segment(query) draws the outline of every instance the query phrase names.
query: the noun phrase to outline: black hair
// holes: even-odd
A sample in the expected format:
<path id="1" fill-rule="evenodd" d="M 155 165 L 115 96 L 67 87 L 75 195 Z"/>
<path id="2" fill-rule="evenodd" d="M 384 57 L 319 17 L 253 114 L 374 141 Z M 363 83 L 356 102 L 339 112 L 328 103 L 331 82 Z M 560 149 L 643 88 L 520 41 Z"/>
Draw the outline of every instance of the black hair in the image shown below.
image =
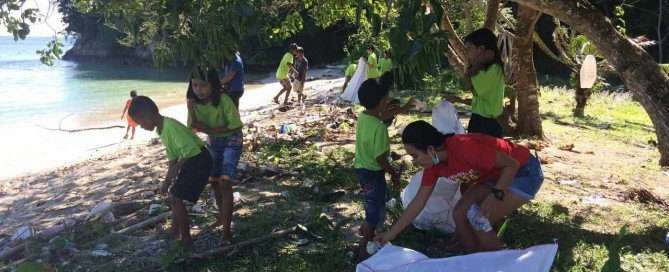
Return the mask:
<path id="1" fill-rule="evenodd" d="M 128 111 L 128 115 L 134 119 L 138 117 L 144 117 L 159 114 L 159 110 L 157 106 L 154 101 L 152 101 L 149 97 L 143 96 L 135 96 L 131 101 Z"/>
<path id="2" fill-rule="evenodd" d="M 296 50 L 298 49 L 298 45 L 295 43 L 291 43 L 289 46 L 289 50 L 294 51 L 292 50 Z"/>
<path id="3" fill-rule="evenodd" d="M 487 69 L 493 64 L 498 64 L 502 70 L 504 67 L 501 57 L 500 51 L 497 45 L 497 38 L 493 32 L 489 29 L 485 28 L 481 28 L 471 33 L 464 38 L 464 43 L 470 43 L 475 46 L 479 47 L 481 46 L 488 50 L 492 50 L 494 52 L 494 56 L 492 60 L 484 64 L 484 68 Z"/>
<path id="4" fill-rule="evenodd" d="M 439 147 L 443 144 L 445 139 L 453 135 L 454 134 L 441 134 L 437 129 L 427 122 L 422 120 L 420 120 L 411 123 L 404 128 L 402 135 L 402 144 L 410 144 L 417 149 L 422 151 L 426 151 L 429 146 Z"/>
<path id="5" fill-rule="evenodd" d="M 136 98 L 137 94 L 136 90 L 131 90 L 130 92 L 130 96 L 134 98 L 135 96 Z"/>
<path id="6" fill-rule="evenodd" d="M 361 105 L 368 109 L 372 109 L 378 106 L 378 105 L 383 98 L 388 95 L 390 87 L 392 84 L 392 74 L 387 73 L 377 80 L 378 79 L 368 79 L 362 83 L 359 89 L 358 94 L 358 98 Z"/>
<path id="7" fill-rule="evenodd" d="M 189 83 L 186 95 L 187 99 L 193 99 L 197 103 L 203 103 L 203 101 L 197 97 L 194 92 L 192 85 L 192 79 L 198 79 L 203 80 L 209 82 L 211 89 L 210 101 L 214 106 L 218 106 L 220 101 L 221 93 L 223 89 L 219 77 L 218 72 L 215 68 L 211 68 L 203 67 L 197 66 L 199 67 L 194 68 L 190 75 Z"/>
<path id="8" fill-rule="evenodd" d="M 304 53 L 304 48 L 303 47 L 299 47 L 295 50 L 299 53 Z"/>

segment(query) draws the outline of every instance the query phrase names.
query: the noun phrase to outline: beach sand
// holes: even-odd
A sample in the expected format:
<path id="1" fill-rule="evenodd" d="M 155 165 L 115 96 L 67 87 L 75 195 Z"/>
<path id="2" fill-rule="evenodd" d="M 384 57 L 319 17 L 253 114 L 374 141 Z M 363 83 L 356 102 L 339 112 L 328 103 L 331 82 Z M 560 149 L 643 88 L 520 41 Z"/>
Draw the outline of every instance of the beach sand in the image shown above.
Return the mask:
<path id="1" fill-rule="evenodd" d="M 101 130 L 67 135 L 74 147 L 80 144 L 99 146 L 94 149 L 63 150 L 46 159 L 62 166 L 55 168 L 50 164 L 38 165 L 33 173 L 0 180 L 0 248 L 21 226 L 28 226 L 38 232 L 64 222 L 84 216 L 97 204 L 106 200 L 117 202 L 129 199 L 152 198 L 159 183 L 163 178 L 167 165 L 163 147 L 157 139 L 155 132 L 144 131 L 138 127 L 135 141 L 120 141 L 125 129 Z M 246 93 L 241 100 L 241 112 L 244 123 L 248 125 L 259 120 L 267 120 L 278 106 L 271 101 L 280 88 L 278 83 L 267 83 Z M 343 84 L 343 78 L 338 78 L 341 68 L 321 69 L 310 72 L 312 76 L 331 79 L 320 79 L 307 82 L 305 90 L 309 98 L 316 98 L 327 93 Z M 186 109 L 184 103 L 160 109 L 162 114 L 184 122 L 186 118 Z M 50 141 L 49 137 L 45 137 L 34 141 Z M 27 147 L 15 147 L 19 150 L 30 149 Z M 63 132 L 52 132 L 55 136 Z"/>
<path id="2" fill-rule="evenodd" d="M 17 177 L 32 174 L 36 174 L 52 169 L 74 163 L 96 158 L 102 155 L 119 151 L 144 144 L 155 136 L 155 132 L 150 132 L 137 127 L 134 141 L 124 139 L 126 121 L 119 119 L 122 108 L 111 112 L 92 112 L 87 115 L 69 115 L 65 114 L 37 120 L 30 124 L 15 124 L 5 127 L 0 126 L 3 132 L 0 136 L 0 148 L 3 154 L 0 158 L 0 184 Z M 276 107 L 271 100 L 281 87 L 272 75 L 268 74 L 259 80 L 246 85 L 246 92 L 242 98 L 240 111 L 243 119 L 254 118 L 256 112 Z M 170 94 L 155 100 L 164 115 L 172 117 L 185 123 L 186 115 L 184 95 Z M 341 76 L 340 66 L 310 70 L 309 75 L 314 78 Z M 75 132 L 58 131 L 45 129 L 76 129 L 109 126 L 120 126 L 116 128 Z M 309 87 L 315 84 L 323 84 L 318 80 L 305 84 Z"/>

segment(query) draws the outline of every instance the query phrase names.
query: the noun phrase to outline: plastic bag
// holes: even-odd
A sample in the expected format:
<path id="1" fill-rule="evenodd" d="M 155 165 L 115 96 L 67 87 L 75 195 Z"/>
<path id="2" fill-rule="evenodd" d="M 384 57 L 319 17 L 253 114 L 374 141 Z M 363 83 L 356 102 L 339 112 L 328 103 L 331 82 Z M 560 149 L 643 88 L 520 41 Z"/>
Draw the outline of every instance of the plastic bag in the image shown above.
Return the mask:
<path id="1" fill-rule="evenodd" d="M 459 187 L 459 183 L 442 177 L 438 179 L 434 189 L 424 208 L 418 216 L 414 219 L 413 224 L 417 229 L 428 230 L 435 229 L 445 233 L 454 233 L 455 225 L 452 214 L 453 209 L 461 197 Z M 423 170 L 421 170 L 412 177 L 409 183 L 401 193 L 402 206 L 406 209 L 417 193 L 421 185 Z"/>
<path id="2" fill-rule="evenodd" d="M 349 82 L 344 92 L 341 96 L 342 99 L 349 101 L 353 103 L 359 103 L 358 95 L 358 91 L 363 82 L 367 79 L 367 70 L 368 68 L 365 59 L 361 57 L 358 62 L 356 71 Z"/>

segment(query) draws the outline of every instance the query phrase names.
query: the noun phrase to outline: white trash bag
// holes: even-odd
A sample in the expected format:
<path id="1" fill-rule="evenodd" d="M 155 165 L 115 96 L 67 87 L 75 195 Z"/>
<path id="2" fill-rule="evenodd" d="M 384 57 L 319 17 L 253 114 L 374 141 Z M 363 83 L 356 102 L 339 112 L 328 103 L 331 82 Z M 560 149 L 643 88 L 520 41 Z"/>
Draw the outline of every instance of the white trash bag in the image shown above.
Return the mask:
<path id="1" fill-rule="evenodd" d="M 445 100 L 439 104 L 432 109 L 432 124 L 437 130 L 443 134 L 464 134 L 464 128 L 458 117 L 457 111 L 449 101 Z"/>
<path id="2" fill-rule="evenodd" d="M 438 179 L 434 189 L 423 210 L 413 221 L 413 225 L 417 228 L 423 230 L 430 230 L 434 229 L 444 233 L 453 233 L 455 229 L 455 225 L 452 214 L 454 207 L 461 197 L 459 189 L 459 183 L 453 181 L 442 177 Z M 406 209 L 417 193 L 421 185 L 423 169 L 414 175 L 407 186 L 401 193 L 401 198 L 404 209 Z"/>
<path id="3" fill-rule="evenodd" d="M 455 272 L 503 271 L 508 272 L 522 271 L 527 272 L 546 272 L 550 271 L 558 249 L 558 244 L 547 244 L 534 246 L 526 249 L 510 250 L 503 250 L 477 253 L 466 255 L 443 258 L 430 258 L 421 253 L 414 250 L 387 244 L 372 256 L 356 266 L 356 272 Z"/>
<path id="4" fill-rule="evenodd" d="M 341 98 L 350 102 L 358 104 L 359 102 L 358 95 L 358 91 L 363 82 L 367 79 L 367 73 L 368 67 L 365 59 L 361 57 L 358 62 L 356 71 L 349 82 L 344 92 L 341 96 Z"/>

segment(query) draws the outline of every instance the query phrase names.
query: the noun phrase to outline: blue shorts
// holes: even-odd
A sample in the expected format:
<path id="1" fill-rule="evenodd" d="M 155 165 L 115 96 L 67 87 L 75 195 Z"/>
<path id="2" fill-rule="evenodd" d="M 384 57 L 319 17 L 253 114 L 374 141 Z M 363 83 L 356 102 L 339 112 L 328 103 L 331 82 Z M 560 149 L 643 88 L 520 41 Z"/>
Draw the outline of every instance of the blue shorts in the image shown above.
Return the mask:
<path id="1" fill-rule="evenodd" d="M 511 185 L 508 189 L 511 192 L 524 199 L 528 200 L 533 199 L 539 190 L 543 182 L 544 177 L 540 161 L 534 156 L 530 154 L 529 158 L 527 162 L 523 167 L 519 168 L 515 176 Z"/>
<path id="2" fill-rule="evenodd" d="M 373 229 L 375 229 L 382 226 L 385 219 L 385 208 L 387 189 L 385 178 L 385 172 L 381 170 L 375 171 L 358 168 L 355 172 L 363 192 L 363 199 L 365 214 L 365 222 Z"/>
<path id="3" fill-rule="evenodd" d="M 236 179 L 237 169 L 243 146 L 243 138 L 241 130 L 225 137 L 209 137 L 208 142 L 208 146 L 212 156 L 213 164 L 210 176 L 215 177 L 227 176 L 231 179 Z"/>

